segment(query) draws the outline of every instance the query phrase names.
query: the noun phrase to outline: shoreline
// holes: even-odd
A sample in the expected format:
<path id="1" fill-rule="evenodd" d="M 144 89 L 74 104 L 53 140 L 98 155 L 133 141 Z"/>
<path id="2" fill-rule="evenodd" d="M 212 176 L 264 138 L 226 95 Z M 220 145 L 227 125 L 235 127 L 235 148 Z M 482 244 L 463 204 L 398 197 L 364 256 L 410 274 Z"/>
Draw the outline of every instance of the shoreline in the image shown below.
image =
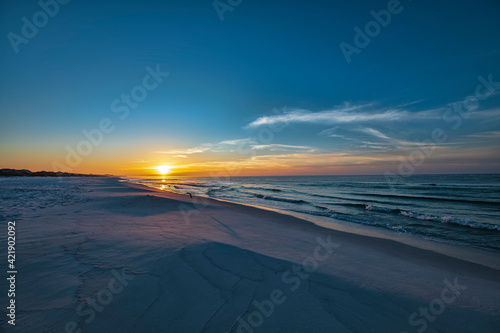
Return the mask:
<path id="1" fill-rule="evenodd" d="M 334 223 L 325 221 L 319 218 L 312 217 L 297 213 L 295 214 L 285 211 L 262 206 L 247 204 L 223 199 L 193 195 L 194 200 L 212 200 L 216 202 L 222 202 L 238 206 L 250 207 L 259 210 L 267 211 L 297 219 L 306 224 L 311 224 L 322 229 L 333 230 L 337 232 L 366 237 L 388 240 L 423 250 L 434 252 L 438 254 L 494 269 L 500 271 L 500 254 L 494 252 L 476 248 L 463 246 L 435 241 L 416 236 L 398 233 L 377 229 L 369 226 L 349 225 L 340 220 L 333 219 Z M 181 199 L 189 196 L 164 189 L 160 189 L 132 182 L 120 177 L 120 182 L 127 185 L 135 188 L 139 188 L 157 193 L 168 193 Z"/>

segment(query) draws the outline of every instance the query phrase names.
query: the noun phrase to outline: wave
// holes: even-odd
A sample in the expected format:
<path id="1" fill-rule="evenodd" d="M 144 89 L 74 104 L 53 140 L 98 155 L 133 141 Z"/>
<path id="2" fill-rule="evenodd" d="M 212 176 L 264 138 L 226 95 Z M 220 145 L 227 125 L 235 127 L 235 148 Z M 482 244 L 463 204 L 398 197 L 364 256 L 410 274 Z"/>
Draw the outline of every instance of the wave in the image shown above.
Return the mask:
<path id="1" fill-rule="evenodd" d="M 398 212 L 401 210 L 397 209 L 394 209 L 383 207 L 371 205 L 367 205 L 366 204 L 365 209 L 369 211 L 387 212 Z"/>
<path id="2" fill-rule="evenodd" d="M 385 194 L 372 193 L 368 194 L 361 194 L 362 195 L 366 195 L 380 197 L 398 198 L 407 199 L 421 200 L 436 201 L 443 201 L 461 203 L 475 204 L 486 205 L 493 205 L 497 206 L 500 205 L 500 202 L 489 201 L 469 200 L 461 199 L 443 198 L 437 197 L 415 196 L 405 195 L 389 194 Z M 361 195 L 354 192 L 353 195 Z"/>
<path id="3" fill-rule="evenodd" d="M 400 214 L 406 217 L 448 224 L 452 224 L 470 228 L 496 231 L 500 231 L 500 225 L 496 225 L 478 222 L 450 217 L 440 217 L 409 212 L 405 211 L 401 211 Z M 398 232 L 408 233 L 409 231 L 400 225 L 396 225 L 373 222 L 357 218 L 353 216 L 337 213 L 333 213 L 330 217 L 335 219 L 367 225 L 381 227 Z M 382 207 L 378 207 L 370 210 L 375 210 L 387 212 L 395 212 L 400 210 L 385 209 Z M 317 216 L 321 214 L 313 214 Z M 320 215 L 324 216 L 327 214 L 322 214 Z"/>
<path id="4" fill-rule="evenodd" d="M 329 217 L 339 220 L 347 221 L 370 226 L 379 227 L 390 230 L 400 233 L 413 233 L 404 228 L 403 226 L 399 225 L 387 224 L 364 220 L 348 215 L 346 215 L 338 213 L 334 213 Z"/>
<path id="5" fill-rule="evenodd" d="M 207 187 L 211 186 L 207 184 L 195 183 L 187 183 L 177 182 L 175 183 L 169 183 L 172 185 L 189 186 L 196 187 Z"/>
<path id="6" fill-rule="evenodd" d="M 249 190 L 258 190 L 274 192 L 283 192 L 283 190 L 274 188 L 255 187 L 247 186 L 241 186 L 242 189 Z"/>
<path id="7" fill-rule="evenodd" d="M 351 207 L 356 208 L 360 210 L 374 211 L 381 212 L 389 213 L 390 212 L 399 212 L 399 209 L 393 209 L 372 205 L 374 204 L 356 203 L 342 203 L 334 204 L 330 203 L 331 205 L 335 205 L 343 207 Z M 382 202 L 380 203 L 385 203 L 383 202 Z"/>
<path id="8" fill-rule="evenodd" d="M 448 224 L 453 224 L 478 229 L 495 230 L 500 231 L 500 225 L 495 225 L 486 223 L 476 222 L 465 219 L 461 219 L 450 217 L 440 217 L 431 215 L 423 214 L 416 213 L 407 211 L 401 211 L 400 214 L 405 217 L 423 220 L 438 222 Z"/>
<path id="9" fill-rule="evenodd" d="M 399 209 L 394 209 L 383 207 L 376 206 L 372 205 L 366 205 L 366 210 L 386 213 L 399 214 L 405 217 L 429 221 L 438 222 L 446 224 L 452 224 L 479 229 L 494 230 L 500 231 L 500 225 L 496 225 L 485 223 L 470 221 L 472 220 L 454 218 L 449 216 L 445 217 L 442 217 L 425 214 L 417 213 L 409 211 L 403 211 Z"/>
<path id="10" fill-rule="evenodd" d="M 374 188 L 387 189 L 391 187 L 392 186 L 388 184 L 374 183 L 340 183 L 334 182 L 332 183 L 315 183 L 299 184 L 299 187 L 314 187 L 337 188 Z M 400 184 L 396 184 L 394 185 L 398 185 Z"/>
<path id="11" fill-rule="evenodd" d="M 340 196 L 336 196 L 317 194 L 307 194 L 314 197 L 326 198 L 330 199 L 334 199 L 348 201 L 358 201 L 362 202 L 367 201 L 363 199 L 349 198 L 344 197 Z"/>
<path id="12" fill-rule="evenodd" d="M 475 222 L 468 220 L 459 219 L 451 217 L 439 217 L 421 214 L 382 207 L 367 205 L 367 210 L 377 211 L 391 213 L 399 212 L 403 216 L 423 220 L 438 222 L 442 223 L 459 225 L 463 227 L 468 227 L 477 229 L 492 230 L 500 231 L 500 226 L 485 223 Z M 409 229 L 414 229 L 409 226 L 396 225 L 387 223 L 381 223 L 362 219 L 352 215 L 339 213 L 332 211 L 326 212 L 307 212 L 308 214 L 333 218 L 339 220 L 371 226 L 387 229 L 400 233 L 415 233 Z M 297 211 L 303 213 L 305 212 Z"/>
<path id="13" fill-rule="evenodd" d="M 223 185 L 217 188 L 214 188 L 210 189 L 204 193 L 208 196 L 212 196 L 210 195 L 214 193 L 214 192 L 225 191 L 236 191 L 238 190 L 234 188 L 229 186 Z"/>
<path id="14" fill-rule="evenodd" d="M 371 205 L 350 204 L 350 206 L 364 206 L 367 211 L 381 212 L 382 213 L 397 214 L 409 218 L 443 223 L 444 224 L 451 224 L 478 229 L 500 231 L 500 225 L 495 225 L 486 223 L 476 222 L 469 220 L 450 217 L 441 217 L 396 209 Z M 332 210 L 327 209 L 323 212 L 307 212 L 307 214 L 334 218 L 340 220 L 374 226 L 382 227 L 399 232 L 408 232 L 403 226 L 397 225 L 380 223 L 372 221 L 368 221 L 349 214 L 344 214 L 332 211 Z M 314 205 L 312 206 L 316 207 L 318 206 Z"/>
<path id="15" fill-rule="evenodd" d="M 275 197 L 266 195 L 256 194 L 254 192 L 253 196 L 259 198 L 267 200 L 277 201 L 290 203 L 299 204 L 310 204 L 309 202 L 302 200 L 283 198 Z"/>

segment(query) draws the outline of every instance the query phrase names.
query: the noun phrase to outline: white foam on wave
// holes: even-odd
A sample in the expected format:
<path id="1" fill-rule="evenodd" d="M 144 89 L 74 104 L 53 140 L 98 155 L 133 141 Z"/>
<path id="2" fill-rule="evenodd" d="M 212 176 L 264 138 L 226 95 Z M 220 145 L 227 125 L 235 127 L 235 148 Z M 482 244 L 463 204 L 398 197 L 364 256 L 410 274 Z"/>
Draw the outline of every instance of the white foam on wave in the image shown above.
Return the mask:
<path id="1" fill-rule="evenodd" d="M 448 224 L 454 224 L 473 228 L 480 229 L 495 230 L 500 231 L 500 225 L 496 225 L 490 224 L 471 221 L 472 220 L 454 218 L 450 216 L 443 217 L 433 216 L 434 215 L 421 214 L 408 211 L 402 211 L 399 213 L 403 216 L 416 219 L 423 220 L 438 222 Z"/>
<path id="2" fill-rule="evenodd" d="M 366 210 L 371 211 L 389 212 L 391 212 L 394 210 L 389 208 L 377 206 L 371 205 L 366 205 L 365 208 Z"/>

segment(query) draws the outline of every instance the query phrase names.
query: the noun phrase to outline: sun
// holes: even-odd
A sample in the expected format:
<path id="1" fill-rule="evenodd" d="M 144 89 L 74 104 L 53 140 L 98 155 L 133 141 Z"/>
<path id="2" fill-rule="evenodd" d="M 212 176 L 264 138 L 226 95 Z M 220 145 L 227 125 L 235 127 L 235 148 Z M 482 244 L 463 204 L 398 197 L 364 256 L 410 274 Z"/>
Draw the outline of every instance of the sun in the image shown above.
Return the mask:
<path id="1" fill-rule="evenodd" d="M 157 166 L 156 169 L 160 175 L 165 175 L 169 173 L 170 173 L 172 167 L 168 165 L 159 165 L 161 166 Z"/>

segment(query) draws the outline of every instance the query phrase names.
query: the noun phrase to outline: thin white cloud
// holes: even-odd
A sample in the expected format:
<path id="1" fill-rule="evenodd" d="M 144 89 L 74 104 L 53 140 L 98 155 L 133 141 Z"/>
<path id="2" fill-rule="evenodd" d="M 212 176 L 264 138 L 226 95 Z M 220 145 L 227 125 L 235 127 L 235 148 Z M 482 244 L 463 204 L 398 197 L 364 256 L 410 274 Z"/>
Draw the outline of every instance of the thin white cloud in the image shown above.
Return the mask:
<path id="1" fill-rule="evenodd" d="M 335 127 L 323 130 L 322 131 L 318 133 L 318 135 L 328 137 L 335 138 L 339 138 L 347 140 L 354 140 L 353 138 L 347 137 L 343 135 L 337 133 L 337 129 L 340 127 L 338 126 Z"/>
<path id="2" fill-rule="evenodd" d="M 500 131 L 488 131 L 484 132 L 478 133 L 466 135 L 467 137 L 478 138 L 499 138 L 500 136 Z"/>
<path id="3" fill-rule="evenodd" d="M 364 111 L 371 105 L 357 105 L 353 106 L 346 104 L 334 109 L 315 112 L 303 109 L 286 110 L 283 114 L 259 117 L 246 126 L 250 128 L 266 125 L 273 125 L 279 123 L 317 123 L 324 124 L 347 123 L 371 121 L 384 121 L 398 120 L 406 116 L 408 112 L 396 109 L 388 109 L 381 111 L 376 110 L 371 112 Z"/>
<path id="4" fill-rule="evenodd" d="M 236 145 L 250 144 L 254 144 L 255 142 L 254 140 L 247 138 L 243 139 L 228 140 L 222 141 L 218 144 Z"/>
<path id="5" fill-rule="evenodd" d="M 251 146 L 252 149 L 259 150 L 267 150 L 271 151 L 284 150 L 303 150 L 314 151 L 314 147 L 304 146 L 297 146 L 281 144 L 267 144 L 263 145 L 255 145 Z"/>
<path id="6" fill-rule="evenodd" d="M 185 157 L 185 155 L 189 155 L 198 153 L 202 153 L 211 150 L 211 148 L 207 145 L 211 145 L 209 144 L 204 144 L 204 145 L 187 149 L 183 150 L 165 151 L 159 151 L 155 153 L 171 154 L 176 155 L 178 156 L 176 157 Z"/>
<path id="7" fill-rule="evenodd" d="M 242 139 L 227 140 L 217 143 L 205 143 L 199 146 L 183 150 L 165 151 L 161 151 L 156 153 L 170 154 L 175 155 L 175 157 L 187 158 L 187 155 L 212 152 L 214 153 L 227 152 L 235 152 L 234 146 L 245 146 L 246 149 L 264 151 L 279 151 L 302 150 L 313 152 L 315 148 L 308 146 L 300 146 L 281 144 L 259 144 L 254 140 L 250 138 L 246 138 Z"/>
<path id="8" fill-rule="evenodd" d="M 489 119 L 500 116 L 500 108 L 493 108 L 495 109 L 490 109 L 473 111 L 472 110 L 470 114 L 471 118 L 487 118 Z"/>
<path id="9" fill-rule="evenodd" d="M 370 121 L 385 121 L 434 120 L 442 119 L 444 113 L 457 108 L 457 105 L 463 106 L 464 100 L 462 100 L 448 104 L 443 106 L 430 109 L 410 112 L 404 109 L 408 106 L 419 103 L 424 100 L 415 101 L 390 108 L 374 108 L 375 103 L 354 105 L 347 103 L 331 109 L 320 111 L 313 111 L 299 108 L 291 109 L 284 109 L 283 114 L 277 114 L 266 116 L 262 116 L 249 123 L 245 128 L 253 128 L 268 125 L 295 123 L 302 123 L 323 124 L 327 125 L 336 124 L 360 123 Z M 472 117 L 479 118 L 492 117 L 500 115 L 500 109 L 491 109 L 487 110 L 477 110 L 471 112 Z"/>
<path id="10" fill-rule="evenodd" d="M 412 101 L 398 105 L 398 106 L 396 107 L 401 108 L 417 104 L 427 100 L 428 99 L 420 99 L 418 100 Z"/>
<path id="11" fill-rule="evenodd" d="M 388 150 L 404 150 L 414 148 L 428 147 L 430 146 L 435 148 L 441 146 L 450 146 L 463 144 L 463 142 L 438 143 L 430 142 L 411 141 L 390 137 L 380 131 L 373 128 L 364 127 L 354 129 L 358 132 L 362 132 L 374 137 L 382 140 L 383 141 L 373 142 L 367 141 L 360 138 L 357 139 L 351 138 L 351 140 L 356 141 L 360 144 L 359 148 L 368 148 Z"/>
<path id="12" fill-rule="evenodd" d="M 385 140 L 391 140 L 391 138 L 390 138 L 384 134 L 379 131 L 372 128 L 361 128 L 360 131 L 374 136 Z"/>

